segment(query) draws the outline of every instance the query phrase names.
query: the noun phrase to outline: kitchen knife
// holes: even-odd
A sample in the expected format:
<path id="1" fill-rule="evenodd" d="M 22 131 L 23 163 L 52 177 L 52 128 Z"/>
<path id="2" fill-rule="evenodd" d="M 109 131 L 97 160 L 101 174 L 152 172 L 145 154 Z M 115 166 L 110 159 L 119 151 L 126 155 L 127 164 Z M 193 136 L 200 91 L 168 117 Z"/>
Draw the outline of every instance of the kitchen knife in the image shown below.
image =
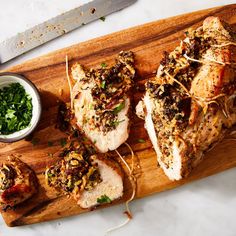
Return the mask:
<path id="1" fill-rule="evenodd" d="M 49 41 L 56 38 L 77 28 L 83 25 L 93 21 L 100 18 L 103 19 L 103 17 L 117 11 L 127 7 L 138 0 L 94 0 L 77 8 L 71 10 L 55 17 L 45 22 L 35 26 L 4 41 L 0 43 L 0 64 L 8 61 L 24 53 Z"/>

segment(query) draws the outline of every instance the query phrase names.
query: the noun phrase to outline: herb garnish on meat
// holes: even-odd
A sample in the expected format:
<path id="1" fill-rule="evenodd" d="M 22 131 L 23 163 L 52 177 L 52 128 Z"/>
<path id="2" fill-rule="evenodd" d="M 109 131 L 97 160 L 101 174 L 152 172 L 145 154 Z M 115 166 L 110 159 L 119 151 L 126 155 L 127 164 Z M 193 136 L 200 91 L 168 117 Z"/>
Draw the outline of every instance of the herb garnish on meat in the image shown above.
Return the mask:
<path id="1" fill-rule="evenodd" d="M 114 114 L 118 114 L 125 106 L 125 102 L 120 103 L 116 108 L 115 106 L 115 109 L 113 111 Z"/>
<path id="2" fill-rule="evenodd" d="M 82 190 L 92 190 L 96 185 L 102 181 L 98 167 L 93 161 L 94 156 L 87 149 L 83 144 L 77 144 L 71 143 L 70 146 L 63 151 L 60 156 L 63 157 L 61 160 L 54 165 L 48 168 L 45 173 L 46 181 L 49 186 L 53 186 L 57 189 L 66 193 L 76 193 Z"/>
<path id="3" fill-rule="evenodd" d="M 128 97 L 128 94 L 132 86 L 135 72 L 133 65 L 134 61 L 134 56 L 132 52 L 121 52 L 116 60 L 116 64 L 110 67 L 104 62 L 101 63 L 101 68 L 95 69 L 87 69 L 80 65 L 75 65 L 74 72 L 75 76 L 81 75 L 76 79 L 77 81 L 76 92 L 74 96 L 75 98 L 73 102 L 79 104 L 80 108 L 80 117 L 84 113 L 82 121 L 84 122 L 83 126 L 88 123 L 90 131 L 97 129 L 105 134 L 110 131 L 115 129 L 120 122 L 118 119 L 118 114 L 127 106 L 126 101 Z M 82 96 L 81 93 L 88 93 L 92 95 L 89 99 L 86 94 L 88 100 L 82 106 L 79 102 L 78 96 Z M 78 104 L 77 109 L 78 111 Z"/>
<path id="4" fill-rule="evenodd" d="M 112 202 L 110 198 L 106 195 L 102 195 L 101 197 L 97 199 L 97 203 L 101 203 L 99 204 L 106 203 L 111 203 Z"/>
<path id="5" fill-rule="evenodd" d="M 63 190 L 65 192 L 71 192 L 76 193 L 82 190 L 92 190 L 96 185 L 102 181 L 99 170 L 97 165 L 92 162 L 92 158 L 86 158 L 86 154 L 82 152 L 76 151 L 72 151 L 65 156 L 64 159 L 59 162 L 55 165 L 47 169 L 45 174 L 47 183 L 49 186 L 53 186 L 59 190 Z"/>

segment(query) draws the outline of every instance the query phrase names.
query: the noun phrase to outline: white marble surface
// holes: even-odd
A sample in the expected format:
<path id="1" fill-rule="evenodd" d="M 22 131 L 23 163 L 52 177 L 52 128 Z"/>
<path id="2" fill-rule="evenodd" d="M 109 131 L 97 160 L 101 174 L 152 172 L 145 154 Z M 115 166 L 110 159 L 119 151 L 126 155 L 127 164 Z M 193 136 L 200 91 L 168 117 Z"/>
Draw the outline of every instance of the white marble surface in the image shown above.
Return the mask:
<path id="1" fill-rule="evenodd" d="M 223 236 L 236 236 L 235 212 L 236 206 L 236 170 L 232 169 L 223 173 L 187 185 L 179 188 L 139 200 L 134 201 L 131 205 L 134 214 L 134 218 L 131 223 L 122 229 L 111 234 L 112 235 L 123 235 L 138 236 L 145 235 L 150 236 L 154 235 L 165 236 L 175 235 L 178 236 Z M 124 10 L 107 17 L 105 22 L 100 21 L 94 22 L 18 58 L 5 65 L 0 66 L 0 69 L 19 63 L 23 61 L 60 48 L 102 35 L 147 22 L 183 13 L 224 4 L 234 3 L 236 1 L 216 0 L 139 0 L 136 4 Z M 125 218 L 122 214 L 123 207 L 122 205 L 103 210 L 94 211 L 94 212 L 51 222 L 15 228 L 7 228 L 0 217 L 0 236 L 10 236 L 14 235 L 21 236 L 64 236 L 79 235 L 83 236 L 96 235 L 96 236 L 103 235 L 107 228 L 118 224 Z M 79 5 L 87 1 L 75 0 L 66 1 L 58 0 L 22 0 L 20 1 L 12 0 L 0 1 L 0 41 L 26 28 Z"/>

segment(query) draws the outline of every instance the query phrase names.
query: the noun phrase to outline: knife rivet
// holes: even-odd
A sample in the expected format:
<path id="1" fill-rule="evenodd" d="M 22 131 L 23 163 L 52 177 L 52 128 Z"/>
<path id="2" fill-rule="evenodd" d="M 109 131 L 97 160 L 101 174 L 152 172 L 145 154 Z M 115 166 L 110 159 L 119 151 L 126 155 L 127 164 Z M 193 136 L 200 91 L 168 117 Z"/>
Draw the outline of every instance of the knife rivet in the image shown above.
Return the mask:
<path id="1" fill-rule="evenodd" d="M 94 14 L 96 10 L 95 8 L 91 8 L 90 10 L 91 14 Z"/>
<path id="2" fill-rule="evenodd" d="M 20 41 L 20 44 L 19 42 L 20 46 L 24 46 L 25 42 L 26 41 Z"/>

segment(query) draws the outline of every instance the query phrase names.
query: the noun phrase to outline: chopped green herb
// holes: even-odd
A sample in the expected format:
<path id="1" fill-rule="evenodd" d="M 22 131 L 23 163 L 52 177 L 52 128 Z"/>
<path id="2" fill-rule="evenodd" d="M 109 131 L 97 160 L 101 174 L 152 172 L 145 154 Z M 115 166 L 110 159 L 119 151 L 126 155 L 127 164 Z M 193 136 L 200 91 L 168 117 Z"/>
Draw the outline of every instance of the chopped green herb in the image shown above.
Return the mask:
<path id="1" fill-rule="evenodd" d="M 60 141 L 61 146 L 64 147 L 67 143 L 66 138 L 62 138 Z"/>
<path id="2" fill-rule="evenodd" d="M 108 65 L 104 62 L 102 62 L 101 65 L 102 68 L 106 68 L 107 66 Z"/>
<path id="3" fill-rule="evenodd" d="M 53 146 L 53 142 L 52 141 L 48 141 L 48 145 L 49 147 Z"/>
<path id="4" fill-rule="evenodd" d="M 94 106 L 91 102 L 89 105 L 89 109 L 91 110 L 95 107 Z"/>
<path id="5" fill-rule="evenodd" d="M 114 114 L 118 114 L 125 106 L 125 102 L 120 103 L 116 108 L 115 106 L 115 109 L 113 111 Z"/>
<path id="6" fill-rule="evenodd" d="M 103 195 L 99 198 L 97 198 L 97 203 L 103 204 L 104 203 L 111 203 L 112 202 L 110 198 L 106 195 Z"/>
<path id="7" fill-rule="evenodd" d="M 40 140 L 39 138 L 33 138 L 31 142 L 33 145 L 34 146 L 38 144 Z"/>
<path id="8" fill-rule="evenodd" d="M 93 143 L 96 144 L 97 140 L 94 140 Z"/>
<path id="9" fill-rule="evenodd" d="M 101 88 L 105 89 L 106 83 L 106 81 L 104 79 L 101 84 Z"/>
<path id="10" fill-rule="evenodd" d="M 55 175 L 51 173 L 47 173 L 47 176 L 50 178 L 54 176 Z"/>
<path id="11" fill-rule="evenodd" d="M 143 139 L 138 139 L 138 142 L 140 143 L 144 143 L 147 142 Z"/>
<path id="12" fill-rule="evenodd" d="M 122 122 L 126 120 L 121 120 L 119 121 L 113 121 L 111 122 L 111 126 L 116 127 Z"/>
<path id="13" fill-rule="evenodd" d="M 100 20 L 105 21 L 106 18 L 103 16 L 104 17 L 100 17 Z"/>
<path id="14" fill-rule="evenodd" d="M 11 134 L 17 131 L 24 129 L 29 126 L 32 118 L 32 112 L 33 108 L 32 103 L 32 98 L 26 92 L 24 88 L 21 84 L 17 83 L 13 83 L 8 86 L 1 89 L 0 90 L 0 134 L 6 135 Z"/>

